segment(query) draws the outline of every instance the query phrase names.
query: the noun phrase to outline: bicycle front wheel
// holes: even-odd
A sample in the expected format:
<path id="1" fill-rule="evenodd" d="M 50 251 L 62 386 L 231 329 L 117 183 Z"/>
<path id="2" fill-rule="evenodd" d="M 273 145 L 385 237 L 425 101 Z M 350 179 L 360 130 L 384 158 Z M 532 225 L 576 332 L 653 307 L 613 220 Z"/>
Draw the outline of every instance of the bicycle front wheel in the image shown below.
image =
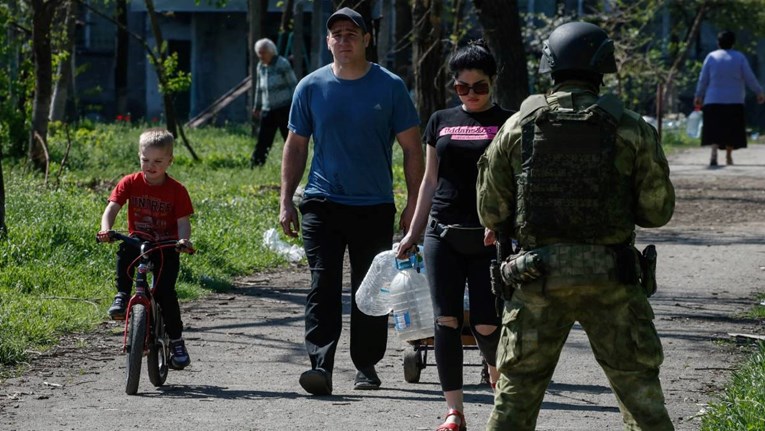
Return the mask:
<path id="1" fill-rule="evenodd" d="M 164 384 L 168 375 L 169 361 L 169 341 L 164 329 L 164 324 L 159 306 L 155 304 L 155 315 L 153 321 L 152 333 L 154 334 L 150 341 L 149 352 L 147 358 L 148 375 L 151 382 L 155 387 L 159 387 Z"/>
<path id="2" fill-rule="evenodd" d="M 130 311 L 128 329 L 129 330 L 126 363 L 126 394 L 133 395 L 137 393 L 141 370 L 141 364 L 144 351 L 144 347 L 146 336 L 146 310 L 143 304 L 135 304 Z"/>

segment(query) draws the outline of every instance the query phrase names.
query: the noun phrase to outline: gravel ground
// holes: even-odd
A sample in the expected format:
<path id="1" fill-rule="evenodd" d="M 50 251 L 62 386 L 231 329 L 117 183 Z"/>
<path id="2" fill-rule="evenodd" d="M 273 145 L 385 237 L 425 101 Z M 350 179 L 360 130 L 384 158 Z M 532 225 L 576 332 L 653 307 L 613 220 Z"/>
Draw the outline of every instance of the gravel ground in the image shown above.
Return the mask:
<path id="1" fill-rule="evenodd" d="M 434 430 L 446 411 L 430 351 L 419 384 L 404 382 L 402 356 L 410 346 L 390 335 L 387 355 L 377 367 L 384 386 L 378 391 L 364 392 L 351 390 L 354 372 L 347 350 L 347 322 L 337 355 L 333 397 L 317 398 L 307 396 L 296 382 L 299 374 L 310 366 L 303 347 L 303 303 L 309 280 L 306 266 L 293 266 L 276 272 L 260 273 L 241 279 L 234 290 L 182 305 L 192 365 L 184 371 L 171 371 L 165 386 L 154 389 L 144 371 L 137 396 L 125 396 L 121 325 L 106 321 L 94 333 L 65 336 L 57 348 L 35 356 L 24 375 L 0 382 L 0 430 L 102 430 L 110 428 L 180 430 L 289 430 L 298 429 L 367 430 Z M 752 347 L 730 333 L 765 334 L 763 323 L 739 317 L 757 303 L 755 294 L 763 292 L 765 261 L 765 145 L 758 144 L 733 153 L 737 165 L 708 169 L 708 149 L 693 148 L 669 157 L 678 198 L 675 216 L 665 228 L 638 231 L 638 245 L 657 243 L 659 292 L 651 299 L 666 358 L 661 374 L 669 411 L 677 430 L 698 430 L 703 409 L 728 380 L 731 371 Z M 580 328 L 574 327 L 543 403 L 538 430 L 621 430 L 618 406 Z M 480 359 L 474 347 L 465 347 L 466 419 L 471 430 L 483 429 L 493 401 L 491 390 L 480 382 Z"/>

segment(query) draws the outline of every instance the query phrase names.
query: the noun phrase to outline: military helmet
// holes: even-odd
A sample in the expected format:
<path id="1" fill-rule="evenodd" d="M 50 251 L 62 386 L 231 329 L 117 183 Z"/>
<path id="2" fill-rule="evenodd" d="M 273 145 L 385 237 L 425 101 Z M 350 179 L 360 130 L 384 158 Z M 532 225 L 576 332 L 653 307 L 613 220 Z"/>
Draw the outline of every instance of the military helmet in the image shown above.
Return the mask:
<path id="1" fill-rule="evenodd" d="M 614 44 L 603 29 L 593 24 L 584 22 L 570 22 L 557 27 L 543 44 L 543 52 L 540 62 L 539 73 L 556 72 L 566 70 L 576 70 L 594 72 L 602 74 L 609 73 L 615 73 L 617 69 L 614 53 Z"/>

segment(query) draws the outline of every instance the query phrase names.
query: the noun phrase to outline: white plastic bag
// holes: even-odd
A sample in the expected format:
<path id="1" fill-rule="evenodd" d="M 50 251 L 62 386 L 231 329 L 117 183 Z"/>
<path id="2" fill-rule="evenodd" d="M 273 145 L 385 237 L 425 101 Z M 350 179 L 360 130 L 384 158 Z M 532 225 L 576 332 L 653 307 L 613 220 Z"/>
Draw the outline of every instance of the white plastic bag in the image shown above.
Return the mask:
<path id="1" fill-rule="evenodd" d="M 688 117 L 686 127 L 686 132 L 689 137 L 695 138 L 699 138 L 701 135 L 701 131 L 703 124 L 703 114 L 699 107 L 696 107 L 691 113 Z"/>
<path id="2" fill-rule="evenodd" d="M 296 245 L 287 243 L 281 239 L 277 230 L 272 228 L 264 232 L 263 237 L 263 246 L 272 251 L 284 257 L 291 262 L 297 262 L 301 260 L 305 257 L 304 249 Z"/>

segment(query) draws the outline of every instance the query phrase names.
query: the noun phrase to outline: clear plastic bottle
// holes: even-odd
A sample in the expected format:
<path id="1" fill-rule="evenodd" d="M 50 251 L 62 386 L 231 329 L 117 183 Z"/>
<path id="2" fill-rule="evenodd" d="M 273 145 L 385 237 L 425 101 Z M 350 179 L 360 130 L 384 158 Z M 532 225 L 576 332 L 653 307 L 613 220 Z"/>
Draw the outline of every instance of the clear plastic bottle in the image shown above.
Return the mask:
<path id="1" fill-rule="evenodd" d="M 695 138 L 699 138 L 701 135 L 701 131 L 703 123 L 703 114 L 700 106 L 695 106 L 693 112 L 689 115 L 687 119 L 686 132 L 689 137 Z"/>
<path id="2" fill-rule="evenodd" d="M 392 308 L 390 289 L 390 285 L 394 278 L 399 272 L 395 264 L 395 258 L 396 252 L 393 250 L 389 250 L 380 253 L 375 257 L 365 277 L 359 287 L 355 295 L 357 305 L 360 311 L 368 315 L 377 316 L 381 316 L 389 314 Z"/>
<path id="3" fill-rule="evenodd" d="M 397 335 L 403 341 L 419 340 L 434 337 L 434 317 L 430 291 L 423 266 L 418 273 L 415 268 L 406 269 L 399 272 L 390 285 L 393 324 Z"/>

